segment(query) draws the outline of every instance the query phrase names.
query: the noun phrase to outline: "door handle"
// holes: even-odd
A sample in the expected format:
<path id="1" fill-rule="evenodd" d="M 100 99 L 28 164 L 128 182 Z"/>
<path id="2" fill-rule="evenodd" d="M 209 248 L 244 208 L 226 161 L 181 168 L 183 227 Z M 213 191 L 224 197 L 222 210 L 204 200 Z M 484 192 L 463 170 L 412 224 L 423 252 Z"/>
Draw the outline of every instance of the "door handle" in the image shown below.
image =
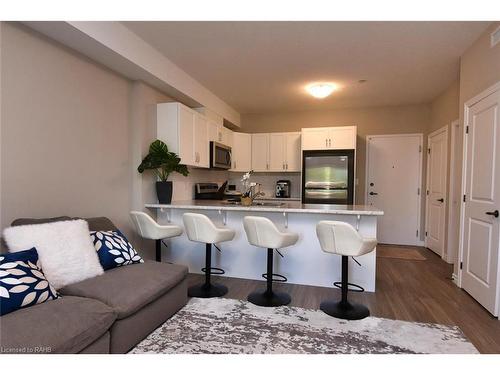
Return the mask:
<path id="1" fill-rule="evenodd" d="M 374 192 L 368 192 L 370 193 L 368 194 L 373 196 L 374 195 L 378 195 L 378 193 Z"/>
<path id="2" fill-rule="evenodd" d="M 500 211 L 496 210 L 491 212 L 486 212 L 487 215 L 490 215 L 495 217 L 496 218 L 500 217 L 499 216 L 499 212 Z"/>
<path id="3" fill-rule="evenodd" d="M 436 200 L 442 203 L 444 203 L 444 199 L 442 197 L 441 199 L 438 199 Z"/>

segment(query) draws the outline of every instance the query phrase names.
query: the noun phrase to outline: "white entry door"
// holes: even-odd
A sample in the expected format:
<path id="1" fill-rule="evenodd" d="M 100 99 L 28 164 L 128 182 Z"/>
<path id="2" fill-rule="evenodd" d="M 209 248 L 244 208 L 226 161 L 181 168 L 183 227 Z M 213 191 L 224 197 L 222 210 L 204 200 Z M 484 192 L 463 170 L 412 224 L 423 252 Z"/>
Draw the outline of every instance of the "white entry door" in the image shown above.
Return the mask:
<path id="1" fill-rule="evenodd" d="M 425 246 L 433 251 L 442 257 L 444 252 L 445 244 L 447 188 L 448 144 L 448 126 L 444 127 L 428 135 L 427 162 L 426 221 Z"/>
<path id="2" fill-rule="evenodd" d="M 468 292 L 489 311 L 494 315 L 498 315 L 497 283 L 499 238 L 500 182 L 500 90 L 471 106 L 468 111 L 467 121 L 468 131 L 465 137 L 466 151 L 464 189 L 465 198 L 463 220 L 463 244 L 462 287 Z"/>
<path id="3" fill-rule="evenodd" d="M 365 200 L 368 205 L 372 205 L 384 211 L 384 215 L 379 218 L 377 228 L 377 238 L 380 243 L 407 245 L 418 245 L 420 241 L 420 197 L 422 154 L 422 134 L 417 134 L 400 135 L 383 135 L 367 136 L 367 172 L 366 177 Z"/>

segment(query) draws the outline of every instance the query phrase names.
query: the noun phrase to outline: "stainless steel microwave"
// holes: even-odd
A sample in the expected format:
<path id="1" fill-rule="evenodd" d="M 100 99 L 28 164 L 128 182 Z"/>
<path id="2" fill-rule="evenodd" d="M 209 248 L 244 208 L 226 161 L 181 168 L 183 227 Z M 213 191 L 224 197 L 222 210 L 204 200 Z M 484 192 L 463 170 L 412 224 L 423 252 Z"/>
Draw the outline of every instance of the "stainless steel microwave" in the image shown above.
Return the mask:
<path id="1" fill-rule="evenodd" d="M 210 167 L 220 169 L 230 169 L 232 161 L 231 158 L 231 147 L 216 142 L 210 141 Z"/>

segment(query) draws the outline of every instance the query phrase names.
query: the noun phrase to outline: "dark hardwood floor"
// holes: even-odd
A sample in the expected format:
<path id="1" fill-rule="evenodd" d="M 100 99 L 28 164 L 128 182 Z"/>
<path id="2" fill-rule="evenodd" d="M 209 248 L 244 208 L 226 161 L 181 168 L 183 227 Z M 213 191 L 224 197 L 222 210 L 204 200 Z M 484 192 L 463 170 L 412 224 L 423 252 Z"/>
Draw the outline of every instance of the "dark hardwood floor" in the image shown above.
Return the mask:
<path id="1" fill-rule="evenodd" d="M 350 293 L 350 299 L 365 304 L 369 307 L 372 316 L 419 322 L 436 323 L 459 326 L 465 334 L 481 353 L 500 353 L 500 321 L 491 315 L 469 295 L 454 284 L 451 280 L 452 266 L 446 263 L 431 251 L 424 248 L 418 248 L 419 252 L 428 259 L 424 261 L 406 260 L 377 257 L 376 293 Z M 340 293 L 339 289 L 276 283 L 276 289 L 288 292 L 292 298 L 291 305 L 311 309 L 318 309 L 321 301 L 327 299 L 339 299 Z M 225 297 L 246 300 L 247 295 L 256 288 L 265 288 L 265 282 L 252 280 L 223 277 L 213 277 L 216 281 L 224 283 L 230 290 Z M 203 281 L 203 275 L 189 274 L 190 286 Z"/>

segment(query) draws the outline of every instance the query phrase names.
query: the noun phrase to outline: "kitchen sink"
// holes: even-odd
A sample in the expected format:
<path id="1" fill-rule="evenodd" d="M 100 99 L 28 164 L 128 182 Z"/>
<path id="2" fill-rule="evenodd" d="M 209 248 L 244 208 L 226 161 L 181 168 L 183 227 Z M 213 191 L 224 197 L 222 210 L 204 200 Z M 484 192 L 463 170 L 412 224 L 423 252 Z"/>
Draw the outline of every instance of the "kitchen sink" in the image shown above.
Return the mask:
<path id="1" fill-rule="evenodd" d="M 281 202 L 266 202 L 258 201 L 252 203 L 252 206 L 267 207 L 279 207 L 283 205 L 285 203 Z M 226 205 L 237 206 L 241 206 L 241 202 L 233 201 L 225 201 L 224 204 Z"/>
<path id="2" fill-rule="evenodd" d="M 252 205 L 255 206 L 273 207 L 279 207 L 283 205 L 285 203 L 281 202 L 253 202 Z"/>

